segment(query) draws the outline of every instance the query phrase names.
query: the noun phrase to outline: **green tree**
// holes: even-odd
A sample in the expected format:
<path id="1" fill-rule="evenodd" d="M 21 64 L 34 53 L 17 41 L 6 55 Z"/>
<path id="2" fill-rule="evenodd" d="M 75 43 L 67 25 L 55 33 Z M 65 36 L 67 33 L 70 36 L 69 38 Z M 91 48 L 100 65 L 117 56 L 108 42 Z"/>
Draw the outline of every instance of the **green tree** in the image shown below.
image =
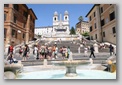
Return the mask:
<path id="1" fill-rule="evenodd" d="M 76 33 L 74 27 L 72 27 L 70 31 L 70 35 L 73 35 L 71 34 L 75 35 Z"/>
<path id="2" fill-rule="evenodd" d="M 81 35 L 85 36 L 89 36 L 89 34 L 90 33 L 86 32 Z"/>
<path id="3" fill-rule="evenodd" d="M 83 17 L 81 16 L 78 18 L 79 22 L 82 22 L 83 21 Z"/>

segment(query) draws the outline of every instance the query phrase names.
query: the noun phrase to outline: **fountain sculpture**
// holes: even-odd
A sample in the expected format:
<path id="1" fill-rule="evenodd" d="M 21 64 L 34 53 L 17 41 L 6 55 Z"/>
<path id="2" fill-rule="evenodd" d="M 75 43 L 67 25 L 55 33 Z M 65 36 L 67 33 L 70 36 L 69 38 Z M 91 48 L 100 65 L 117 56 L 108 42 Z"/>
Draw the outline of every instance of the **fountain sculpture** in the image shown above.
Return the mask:
<path id="1" fill-rule="evenodd" d="M 53 61 L 51 62 L 55 65 L 61 66 L 65 66 L 66 67 L 66 71 L 65 76 L 70 77 L 72 77 L 77 76 L 76 67 L 80 65 L 85 65 L 91 63 L 87 60 L 73 60 L 72 56 L 72 52 L 70 52 L 69 59 L 66 61 Z"/>

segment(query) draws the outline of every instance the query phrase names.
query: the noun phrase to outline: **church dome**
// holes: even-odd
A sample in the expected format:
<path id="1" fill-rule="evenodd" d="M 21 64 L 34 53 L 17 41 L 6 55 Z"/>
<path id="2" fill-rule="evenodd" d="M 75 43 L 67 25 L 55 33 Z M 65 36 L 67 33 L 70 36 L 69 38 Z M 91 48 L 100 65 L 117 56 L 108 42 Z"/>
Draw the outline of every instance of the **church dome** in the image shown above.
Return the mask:
<path id="1" fill-rule="evenodd" d="M 57 10 L 56 12 L 55 10 L 54 15 L 58 15 Z"/>
<path id="2" fill-rule="evenodd" d="M 64 14 L 68 15 L 69 14 L 68 11 L 64 11 L 66 12 Z"/>

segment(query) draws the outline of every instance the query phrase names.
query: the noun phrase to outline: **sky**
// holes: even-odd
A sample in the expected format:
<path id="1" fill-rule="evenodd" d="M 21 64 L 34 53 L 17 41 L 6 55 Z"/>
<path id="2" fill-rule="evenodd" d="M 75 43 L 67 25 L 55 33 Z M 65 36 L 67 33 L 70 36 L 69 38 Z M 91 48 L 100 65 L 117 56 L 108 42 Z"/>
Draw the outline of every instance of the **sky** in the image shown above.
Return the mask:
<path id="1" fill-rule="evenodd" d="M 69 14 L 69 18 L 70 28 L 73 27 L 75 28 L 76 23 L 80 22 L 78 20 L 79 16 L 82 16 L 84 20 L 84 21 L 88 21 L 88 19 L 89 18 L 85 17 L 90 10 L 93 6 L 95 4 L 25 4 L 29 7 L 27 8 L 32 8 L 37 18 L 37 20 L 35 22 L 35 27 L 39 27 L 52 26 L 53 24 L 53 16 L 55 11 L 57 11 L 59 15 L 62 14 L 62 19 L 63 21 L 63 16 L 65 11 L 67 10 Z"/>

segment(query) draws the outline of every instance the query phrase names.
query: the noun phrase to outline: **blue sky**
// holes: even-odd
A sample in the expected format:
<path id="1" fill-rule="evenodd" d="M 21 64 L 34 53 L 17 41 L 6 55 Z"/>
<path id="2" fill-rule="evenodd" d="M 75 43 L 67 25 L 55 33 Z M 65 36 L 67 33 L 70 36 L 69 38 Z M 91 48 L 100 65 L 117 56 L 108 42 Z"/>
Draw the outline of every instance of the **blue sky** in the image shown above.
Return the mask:
<path id="1" fill-rule="evenodd" d="M 35 23 L 35 27 L 41 27 L 48 26 L 52 26 L 53 22 L 53 16 L 55 11 L 59 12 L 58 13 L 58 14 L 62 14 L 62 19 L 63 21 L 63 16 L 65 11 L 67 10 L 69 14 L 70 24 L 70 29 L 73 25 L 74 28 L 77 22 L 78 22 L 78 18 L 79 16 L 83 16 L 84 20 L 84 21 L 88 21 L 87 17 L 85 17 L 86 15 L 90 10 L 94 4 L 27 4 L 28 7 L 33 9 L 34 12 L 38 19 L 37 19 Z"/>

